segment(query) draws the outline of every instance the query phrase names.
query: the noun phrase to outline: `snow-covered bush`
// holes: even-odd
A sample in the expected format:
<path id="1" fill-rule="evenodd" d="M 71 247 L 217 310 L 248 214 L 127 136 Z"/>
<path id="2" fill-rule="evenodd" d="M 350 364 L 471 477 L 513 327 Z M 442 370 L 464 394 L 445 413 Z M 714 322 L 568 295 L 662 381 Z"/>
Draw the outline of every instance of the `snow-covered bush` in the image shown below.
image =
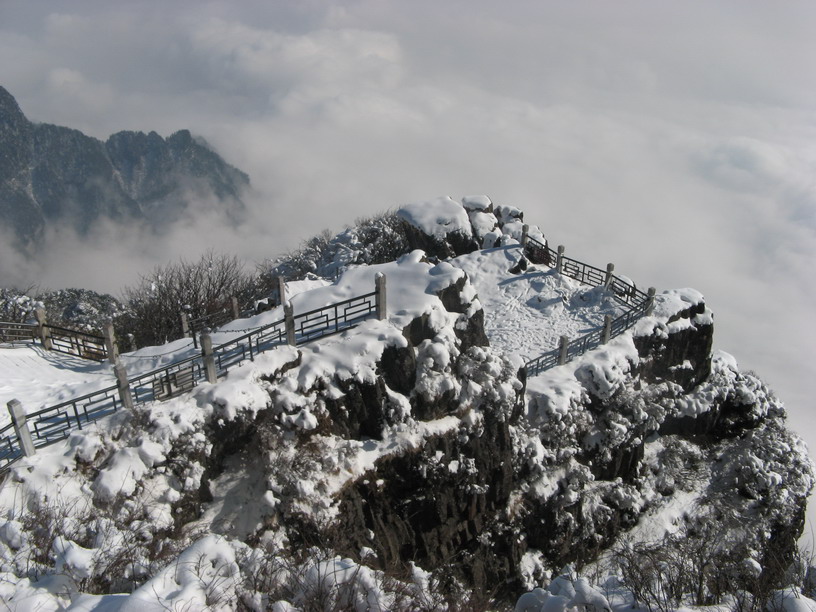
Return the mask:
<path id="1" fill-rule="evenodd" d="M 36 292 L 32 289 L 24 292 L 9 288 L 0 288 L 0 321 L 19 322 L 33 321 L 37 308 L 44 308 L 49 324 L 90 332 L 100 333 L 106 323 L 111 320 L 115 320 L 126 313 L 126 307 L 110 294 L 102 294 L 89 290 L 75 288 Z"/>
<path id="2" fill-rule="evenodd" d="M 116 321 L 128 314 L 127 307 L 111 295 L 98 293 L 90 290 L 70 288 L 46 292 L 36 296 L 44 304 L 48 321 L 53 324 L 83 331 L 100 334 L 108 321 Z"/>
<path id="3" fill-rule="evenodd" d="M 272 289 L 274 276 L 282 276 L 287 280 L 299 280 L 311 273 L 324 278 L 334 278 L 350 267 L 356 265 L 369 265 L 390 262 L 405 254 L 411 250 L 408 243 L 402 223 L 394 212 L 385 212 L 371 217 L 357 219 L 354 225 L 334 236 L 327 230 L 303 242 L 301 246 L 273 260 L 265 262 L 259 266 L 259 275 L 262 288 Z"/>
<path id="4" fill-rule="evenodd" d="M 42 302 L 22 291 L 12 288 L 0 288 L 0 321 L 18 323 L 23 323 L 34 319 L 36 309 L 43 306 Z"/>
<path id="5" fill-rule="evenodd" d="M 38 500 L 31 498 L 19 516 L 0 520 L 0 567 L 3 573 L 25 576 L 37 580 L 55 573 L 69 579 L 71 591 L 96 594 L 129 591 L 135 588 L 177 554 L 184 543 L 183 538 L 158 545 L 151 530 L 139 527 L 150 523 L 149 508 L 132 502 L 105 507 L 93 505 L 84 499 L 69 500 L 60 498 Z M 5 597 L 0 592 L 0 602 Z"/>

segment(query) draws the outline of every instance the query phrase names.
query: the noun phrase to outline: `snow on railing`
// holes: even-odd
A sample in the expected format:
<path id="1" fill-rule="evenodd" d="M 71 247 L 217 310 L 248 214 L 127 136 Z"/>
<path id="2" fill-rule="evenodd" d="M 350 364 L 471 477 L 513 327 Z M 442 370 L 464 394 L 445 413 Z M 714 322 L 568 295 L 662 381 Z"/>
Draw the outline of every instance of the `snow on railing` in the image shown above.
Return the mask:
<path id="1" fill-rule="evenodd" d="M 230 367 L 242 363 L 248 359 L 253 360 L 256 355 L 282 345 L 287 342 L 285 319 L 281 319 L 245 334 L 228 342 L 216 346 L 213 350 L 216 361 L 218 375 L 225 375 Z"/>
<path id="2" fill-rule="evenodd" d="M 30 425 L 30 432 L 35 448 L 43 447 L 67 437 L 72 429 L 82 429 L 83 424 L 89 424 L 101 418 L 117 411 L 121 406 L 121 401 L 118 395 L 118 387 L 115 385 L 101 390 L 68 400 L 54 406 L 47 407 L 27 415 L 27 420 Z"/>
<path id="3" fill-rule="evenodd" d="M 563 245 L 554 250 L 530 236 L 524 231 L 524 254 L 532 263 L 550 266 L 560 273 L 589 286 L 604 286 L 626 310 L 623 314 L 613 319 L 607 316 L 603 327 L 572 340 L 565 336 L 561 337 L 559 348 L 544 353 L 525 364 L 526 376 L 535 376 L 557 365 L 562 365 L 609 341 L 634 325 L 636 321 L 650 312 L 654 302 L 655 289 L 651 288 L 645 293 L 641 291 L 630 281 L 613 274 L 614 266 L 610 264 L 603 270 L 565 256 Z"/>
<path id="4" fill-rule="evenodd" d="M 0 430 L 0 473 L 25 454 L 26 443 L 22 438 L 27 437 L 31 451 L 66 438 L 73 431 L 115 412 L 124 406 L 133 406 L 166 399 L 191 390 L 201 382 L 208 381 L 213 383 L 231 368 L 264 352 L 286 344 L 300 345 L 353 328 L 367 319 L 385 316 L 385 276 L 378 276 L 376 291 L 295 315 L 288 303 L 285 318 L 251 330 L 243 335 L 213 347 L 209 333 L 205 330 L 202 336 L 202 354 L 180 360 L 152 371 L 130 378 L 125 378 L 124 382 L 26 415 L 16 415 L 11 406 L 16 400 L 8 403 L 13 422 Z M 207 360 L 213 364 L 212 375 L 208 374 Z"/>
<path id="5" fill-rule="evenodd" d="M 220 327 L 238 318 L 231 309 L 225 308 L 216 312 L 200 317 L 187 320 L 186 328 L 183 322 L 183 331 L 185 336 L 190 335 L 193 339 L 195 348 L 198 348 L 198 338 L 199 334 L 207 329 L 212 329 Z M 184 312 L 181 316 L 185 317 Z"/>
<path id="6" fill-rule="evenodd" d="M 202 356 L 196 355 L 173 363 L 127 380 L 134 405 L 139 405 L 154 401 L 161 401 L 169 398 L 191 389 L 206 378 L 204 374 Z"/>
<path id="7" fill-rule="evenodd" d="M 377 291 L 339 302 L 326 307 L 313 310 L 294 316 L 295 333 L 298 343 L 307 341 L 342 331 L 355 326 L 377 312 Z"/>

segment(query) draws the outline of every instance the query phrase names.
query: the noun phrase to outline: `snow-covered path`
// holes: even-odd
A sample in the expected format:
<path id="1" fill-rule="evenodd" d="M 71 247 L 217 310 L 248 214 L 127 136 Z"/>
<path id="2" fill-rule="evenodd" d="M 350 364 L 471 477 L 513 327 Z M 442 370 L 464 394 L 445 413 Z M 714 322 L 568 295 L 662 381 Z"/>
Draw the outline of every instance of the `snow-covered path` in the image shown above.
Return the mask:
<path id="1" fill-rule="evenodd" d="M 114 383 L 112 367 L 108 362 L 99 363 L 60 353 L 46 351 L 40 345 L 30 344 L 13 348 L 0 348 L 0 425 L 7 423 L 9 419 L 5 405 L 12 399 L 18 399 L 29 412 L 98 390 Z"/>
<path id="2" fill-rule="evenodd" d="M 605 315 L 618 316 L 625 311 L 604 289 L 587 287 L 544 266 L 528 268 L 524 273 L 514 274 L 508 271 L 516 265 L 521 256 L 521 246 L 513 246 L 475 252 L 455 259 L 451 263 L 465 270 L 475 287 L 485 312 L 485 329 L 492 346 L 528 361 L 557 347 L 560 335 L 576 338 L 602 326 Z"/>

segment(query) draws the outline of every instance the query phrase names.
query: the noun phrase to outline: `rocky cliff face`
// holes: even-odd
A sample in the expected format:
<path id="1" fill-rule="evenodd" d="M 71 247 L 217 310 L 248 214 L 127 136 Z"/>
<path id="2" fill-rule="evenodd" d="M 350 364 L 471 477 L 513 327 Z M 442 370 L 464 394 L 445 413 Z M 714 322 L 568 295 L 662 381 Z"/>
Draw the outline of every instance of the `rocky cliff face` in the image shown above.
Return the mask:
<path id="1" fill-rule="evenodd" d="M 145 222 L 157 227 L 177 219 L 198 200 L 214 199 L 228 216 L 238 217 L 244 208 L 240 197 L 249 184 L 247 176 L 226 163 L 203 143 L 194 139 L 187 130 L 182 130 L 165 139 L 155 133 L 119 132 L 104 142 L 68 128 L 47 124 L 35 124 L 28 120 L 11 94 L 0 86 L 0 218 L 7 229 L 18 238 L 21 246 L 32 245 L 50 224 L 67 224 L 83 236 L 97 221 L 107 220 L 119 223 Z"/>
<path id="2" fill-rule="evenodd" d="M 733 359 L 723 353 L 711 357 L 712 319 L 699 293 L 671 291 L 659 297 L 656 314 L 641 321 L 630 336 L 614 340 L 620 346 L 585 356 L 562 372 L 550 372 L 529 383 L 527 432 L 542 443 L 529 453 L 538 460 L 530 461 L 527 484 L 523 484 L 523 522 L 528 544 L 551 568 L 567 562 L 587 563 L 612 544 L 621 532 L 635 527 L 648 531 L 648 519 L 661 524 L 660 509 L 672 505 L 674 497 L 687 497 L 686 503 L 674 508 L 675 529 L 694 531 L 716 522 L 716 545 L 728 552 L 728 570 L 742 575 L 743 584 L 750 582 L 744 564 L 748 558 L 760 562 L 766 580 L 781 577 L 803 527 L 803 508 L 812 484 L 812 465 L 801 442 L 784 429 L 784 408 L 756 377 L 740 373 Z M 749 492 L 742 480 L 761 484 L 761 492 Z M 663 535 L 656 528 L 650 537 L 658 539 Z"/>
<path id="3" fill-rule="evenodd" d="M 27 121 L 14 98 L 4 89 L 0 87 L 0 186 L 0 218 L 12 221 L 12 226 L 24 240 L 32 238 L 44 222 L 43 212 L 33 205 L 33 195 L 31 191 L 30 171 L 33 155 L 33 125 Z"/>
<path id="4" fill-rule="evenodd" d="M 716 523 L 717 542 L 730 570 L 750 582 L 746 561 L 758 561 L 768 582 L 782 577 L 803 527 L 803 507 L 813 482 L 810 462 L 800 442 L 785 430 L 782 406 L 755 377 L 738 373 L 734 363 L 722 355 L 711 361 L 712 323 L 701 297 L 685 294 L 661 296 L 656 314 L 610 352 L 609 360 L 592 354 L 528 384 L 526 404 L 516 368 L 479 342 L 472 343 L 454 331 L 456 346 L 467 346 L 448 364 L 449 386 L 427 393 L 427 373 L 417 366 L 439 337 L 403 347 L 402 367 L 416 375 L 414 385 L 391 386 L 384 375 L 350 393 L 355 384 L 340 384 L 342 400 L 316 400 L 332 407 L 325 423 L 345 440 L 383 437 L 382 424 L 392 428 L 410 418 L 430 424 L 454 416 L 456 425 L 427 437 L 416 447 L 378 458 L 363 474 L 346 482 L 327 501 L 334 509 L 334 518 L 324 523 L 296 510 L 282 510 L 280 525 L 297 525 L 297 533 L 315 533 L 336 550 L 359 560 L 359 550 L 372 549 L 367 564 L 397 573 L 410 561 L 484 593 L 499 593 L 510 597 L 535 577 L 528 568 L 556 570 L 569 563 L 581 567 L 596 560 L 627 531 L 649 521 L 677 498 L 688 497 L 688 505 L 678 512 L 676 528 L 693 532 Z M 395 392 L 404 395 L 411 407 L 398 416 L 384 407 Z M 370 419 L 357 434 L 337 425 L 349 415 Z M 377 368 L 386 371 L 390 358 L 381 357 Z M 553 391 L 571 394 L 567 405 Z M 477 399 L 464 390 L 478 387 Z M 270 474 L 278 472 L 274 463 L 267 466 Z"/>

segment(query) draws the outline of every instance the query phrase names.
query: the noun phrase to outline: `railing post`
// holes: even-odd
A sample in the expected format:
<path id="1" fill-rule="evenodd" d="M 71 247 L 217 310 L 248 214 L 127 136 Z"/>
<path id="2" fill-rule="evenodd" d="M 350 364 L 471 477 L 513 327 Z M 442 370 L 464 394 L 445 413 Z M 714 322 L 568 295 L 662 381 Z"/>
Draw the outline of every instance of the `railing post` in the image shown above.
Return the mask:
<path id="1" fill-rule="evenodd" d="M 20 402 L 15 399 L 13 399 L 6 404 L 13 424 L 14 429 L 24 456 L 28 457 L 33 456 L 36 452 L 31 435 L 27 425 L 27 416 Z"/>
<path id="2" fill-rule="evenodd" d="M 287 343 L 292 346 L 296 346 L 296 339 L 294 317 L 292 302 L 286 301 L 284 304 L 284 314 L 285 324 Z"/>
<path id="3" fill-rule="evenodd" d="M 559 346 L 559 356 L 558 361 L 559 365 L 564 365 L 567 361 L 568 350 L 570 342 L 568 336 L 561 336 Z"/>
<path id="4" fill-rule="evenodd" d="M 648 301 L 645 313 L 648 317 L 653 313 L 655 300 L 656 290 L 654 287 L 650 287 L 647 294 L 648 296 Z"/>
<path id="5" fill-rule="evenodd" d="M 274 288 L 277 292 L 277 302 L 276 306 L 283 305 L 286 303 L 286 292 L 285 281 L 283 276 L 276 276 Z"/>
<path id="6" fill-rule="evenodd" d="M 119 352 L 115 337 L 113 322 L 111 320 L 105 324 L 103 332 L 104 332 L 105 344 L 108 359 L 115 367 L 118 362 Z"/>
<path id="7" fill-rule="evenodd" d="M 523 248 L 526 248 L 528 242 L 529 232 L 529 226 L 528 224 L 524 224 L 522 228 L 522 235 L 521 244 Z"/>
<path id="8" fill-rule="evenodd" d="M 557 249 L 556 270 L 558 274 L 562 273 L 563 265 L 563 259 L 565 248 L 563 245 L 558 245 Z"/>
<path id="9" fill-rule="evenodd" d="M 609 342 L 611 337 L 611 329 L 612 319 L 611 315 L 606 314 L 604 318 L 604 323 L 602 335 L 602 343 L 605 344 Z"/>
<path id="10" fill-rule="evenodd" d="M 236 296 L 231 296 L 230 300 L 233 318 L 235 320 L 240 318 L 240 313 L 238 300 Z"/>
<path id="11" fill-rule="evenodd" d="M 376 311 L 378 320 L 385 320 L 387 317 L 387 303 L 386 280 L 386 274 L 379 272 L 375 276 L 376 306 Z"/>
<path id="12" fill-rule="evenodd" d="M 608 289 L 611 283 L 613 275 L 614 269 L 614 263 L 608 263 L 607 266 L 605 279 L 604 284 L 604 289 Z"/>
<path id="13" fill-rule="evenodd" d="M 217 382 L 217 374 L 214 354 L 213 351 L 212 340 L 209 328 L 205 328 L 202 332 L 200 336 L 202 355 L 205 368 L 206 378 L 209 383 L 214 384 Z"/>
<path id="14" fill-rule="evenodd" d="M 126 368 L 119 360 L 118 355 L 114 365 L 114 372 L 117 382 L 117 388 L 120 399 L 125 409 L 133 411 L 134 405 L 133 398 L 129 383 Z"/>
<path id="15" fill-rule="evenodd" d="M 182 333 L 183 337 L 191 337 L 190 330 L 189 318 L 187 313 L 183 311 L 181 314 L 181 319 Z"/>
<path id="16" fill-rule="evenodd" d="M 52 350 L 52 344 L 50 330 L 48 327 L 46 314 L 44 308 L 37 308 L 35 312 L 35 316 L 38 323 L 38 332 L 42 346 L 46 350 Z"/>

